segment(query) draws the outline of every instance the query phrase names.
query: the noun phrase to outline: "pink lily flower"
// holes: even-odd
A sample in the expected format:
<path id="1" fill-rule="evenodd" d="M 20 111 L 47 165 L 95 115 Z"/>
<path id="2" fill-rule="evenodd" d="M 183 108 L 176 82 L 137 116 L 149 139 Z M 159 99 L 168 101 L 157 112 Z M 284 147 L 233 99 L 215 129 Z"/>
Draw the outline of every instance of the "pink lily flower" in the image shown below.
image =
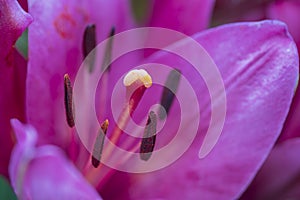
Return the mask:
<path id="1" fill-rule="evenodd" d="M 82 60 L 82 44 L 85 27 L 90 23 L 95 23 L 99 42 L 108 36 L 112 25 L 119 32 L 131 26 L 130 20 L 124 19 L 127 15 L 123 6 L 111 0 L 112 8 L 124 14 L 119 17 L 114 16 L 108 21 L 104 18 L 97 16 L 98 12 L 86 12 L 97 8 L 91 4 L 80 6 L 71 2 L 58 2 L 54 5 L 38 1 L 31 1 L 28 10 L 35 20 L 29 28 L 29 60 L 27 80 L 27 92 L 26 107 L 28 123 L 33 124 L 39 135 L 35 139 L 35 129 L 30 125 L 23 125 L 16 121 L 12 121 L 18 142 L 15 148 L 10 165 L 10 178 L 15 190 L 20 198 L 42 199 L 46 193 L 50 200 L 59 197 L 71 199 L 76 194 L 91 195 L 87 198 L 97 198 L 95 192 L 77 170 L 82 170 L 82 174 L 98 189 L 103 198 L 118 199 L 160 198 L 221 199 L 236 199 L 243 193 L 261 167 L 281 132 L 291 102 L 298 77 L 298 56 L 296 47 L 284 24 L 276 21 L 267 21 L 251 23 L 230 24 L 196 34 L 192 37 L 207 50 L 218 67 L 225 84 L 227 103 L 227 113 L 222 135 L 210 154 L 202 159 L 198 159 L 198 152 L 210 122 L 211 115 L 209 94 L 204 81 L 193 72 L 190 65 L 174 55 L 159 52 L 147 59 L 147 62 L 166 64 L 177 68 L 183 76 L 188 78 L 195 90 L 201 112 L 201 126 L 193 143 L 181 158 L 166 168 L 153 172 L 136 175 L 117 171 L 105 167 L 85 170 L 85 162 L 92 163 L 91 157 L 81 157 L 73 153 L 82 150 L 74 129 L 69 127 L 65 118 L 64 95 L 64 74 L 69 73 L 71 84 Z M 160 100 L 161 96 L 154 87 L 147 90 L 137 109 L 148 108 L 154 98 Z M 178 108 L 175 103 L 169 110 L 165 133 L 174 133 Z M 131 68 L 126 65 L 121 67 L 116 64 L 111 65 L 109 73 L 111 84 L 118 79 L 117 75 L 128 72 Z M 61 186 L 56 194 L 48 187 L 60 181 L 75 190 L 67 192 Z M 195 55 L 187 40 L 175 44 L 177 48 Z M 190 109 L 188 113 L 181 113 L 189 122 L 193 123 L 196 110 Z M 65 149 L 78 169 L 75 169 L 59 148 L 47 143 L 58 145 Z M 167 142 L 169 136 L 159 134 L 156 139 L 163 143 Z M 185 88 L 179 84 L 177 93 L 178 97 L 184 96 Z M 56 170 L 59 176 L 55 176 L 53 166 L 57 163 L 62 171 Z M 152 70 L 150 74 L 153 78 L 159 76 L 159 71 Z M 109 114 L 107 117 L 113 127 L 114 121 Z M 115 134 L 109 127 L 106 134 Z M 102 24 L 103 32 L 99 30 Z M 125 98 L 119 94 L 119 99 Z M 103 107 L 111 108 L 105 105 L 99 105 Z M 83 156 L 89 153 L 83 151 Z"/>

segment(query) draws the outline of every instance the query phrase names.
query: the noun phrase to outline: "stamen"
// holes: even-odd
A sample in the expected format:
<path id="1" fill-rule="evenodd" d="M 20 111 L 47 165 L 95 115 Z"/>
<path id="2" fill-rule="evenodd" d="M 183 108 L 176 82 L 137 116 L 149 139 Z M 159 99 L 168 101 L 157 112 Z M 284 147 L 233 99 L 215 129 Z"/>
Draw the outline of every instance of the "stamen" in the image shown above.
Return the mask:
<path id="1" fill-rule="evenodd" d="M 175 97 L 175 93 L 176 93 L 178 88 L 181 76 L 181 74 L 179 70 L 173 69 L 169 74 L 166 81 L 164 89 L 162 93 L 160 104 L 163 106 L 166 112 L 166 113 L 161 109 L 159 113 L 159 117 L 161 120 L 166 118 L 166 114 L 168 114 Z"/>
<path id="2" fill-rule="evenodd" d="M 117 124 L 114 128 L 112 137 L 110 139 L 112 143 L 116 144 L 120 138 L 120 137 L 130 118 L 130 116 L 134 111 L 143 95 L 146 89 L 150 87 L 152 84 L 152 80 L 151 76 L 144 70 L 142 69 L 140 70 L 133 70 L 131 71 L 124 77 L 123 82 L 126 87 L 127 91 L 127 99 L 129 95 L 129 98 L 127 103 L 124 107 L 118 119 Z M 109 156 L 113 149 L 111 145 L 107 149 L 107 156 L 108 154 Z M 134 91 L 133 95 L 131 95 L 132 91 Z M 138 89 L 135 88 L 138 87 Z"/>
<path id="3" fill-rule="evenodd" d="M 96 29 L 95 24 L 91 24 L 93 25 L 88 25 L 85 29 L 83 39 L 83 55 L 84 59 L 89 55 L 96 46 L 97 43 L 96 38 Z M 94 68 L 95 59 L 95 55 L 96 55 L 95 51 L 87 58 L 89 59 L 85 62 L 88 63 L 89 68 L 89 72 L 92 72 Z"/>
<path id="4" fill-rule="evenodd" d="M 145 161 L 149 160 L 149 159 L 151 156 L 154 149 L 156 138 L 157 117 L 157 116 L 152 110 L 149 114 L 146 127 L 145 128 L 143 137 L 140 148 L 140 158 Z"/>
<path id="5" fill-rule="evenodd" d="M 103 149 L 105 136 L 107 132 L 107 129 L 109 124 L 108 120 L 105 120 L 102 124 L 98 134 L 96 138 L 93 150 L 92 159 L 92 164 L 96 169 L 100 164 L 101 158 Z"/>
<path id="6" fill-rule="evenodd" d="M 139 70 L 133 70 L 127 73 L 127 74 L 124 78 L 123 83 L 126 87 L 127 89 L 126 93 L 129 106 L 129 112 L 131 116 L 132 114 L 136 108 L 142 97 L 147 88 L 151 87 L 152 83 L 152 78 L 145 70 L 141 69 Z"/>
<path id="7" fill-rule="evenodd" d="M 116 28 L 112 27 L 110 32 L 108 41 L 105 51 L 104 58 L 102 66 L 102 70 L 104 70 L 106 66 L 108 71 L 110 70 L 110 66 L 108 66 L 107 65 L 112 61 L 111 60 L 112 55 L 113 41 L 113 37 L 115 34 L 115 29 Z"/>
<path id="8" fill-rule="evenodd" d="M 74 119 L 73 105 L 72 92 L 73 94 L 70 78 L 68 74 L 65 74 L 64 77 L 64 98 L 66 113 L 66 117 L 68 125 L 72 128 L 75 124 Z"/>
<path id="9" fill-rule="evenodd" d="M 150 75 L 144 70 L 133 70 L 128 73 L 124 78 L 123 82 L 126 87 L 127 96 L 131 96 L 128 102 L 124 106 L 119 116 L 116 124 L 112 131 L 112 134 L 110 138 L 110 142 L 105 147 L 105 157 L 109 158 L 112 156 L 115 146 L 110 144 L 117 144 L 120 140 L 123 131 L 127 125 L 130 118 L 130 113 L 132 113 L 134 109 L 139 102 L 145 90 L 152 85 L 152 79 Z M 105 180 L 101 178 L 104 176 L 103 171 L 100 172 L 100 169 L 105 170 L 108 168 L 101 168 L 102 164 L 97 168 L 87 169 L 86 177 L 92 184 L 97 186 L 99 183 L 103 183 Z M 156 127 L 157 121 L 157 116 L 153 113 L 154 114 L 150 113 L 151 116 L 155 115 L 155 117 L 150 117 L 149 123 L 154 120 L 151 124 Z M 131 95 L 130 91 L 134 91 L 135 87 L 142 87 L 143 89 L 136 91 L 136 94 Z M 124 156 L 120 159 L 120 163 L 126 162 L 129 158 L 128 156 Z M 140 144 L 136 144 L 131 152 L 134 152 L 140 148 Z M 155 140 L 155 136 L 152 136 L 151 141 L 152 147 L 153 145 L 152 151 L 153 151 Z M 99 160 L 94 156 L 96 158 L 94 162 L 93 166 L 97 166 L 98 162 L 95 161 Z M 153 130 L 153 128 L 147 128 L 147 130 Z M 150 151 L 152 150 L 147 148 L 145 149 Z M 98 155 L 100 155 L 96 153 L 92 155 Z M 146 157 L 149 156 L 146 152 Z M 154 131 L 148 131 L 150 133 Z"/>

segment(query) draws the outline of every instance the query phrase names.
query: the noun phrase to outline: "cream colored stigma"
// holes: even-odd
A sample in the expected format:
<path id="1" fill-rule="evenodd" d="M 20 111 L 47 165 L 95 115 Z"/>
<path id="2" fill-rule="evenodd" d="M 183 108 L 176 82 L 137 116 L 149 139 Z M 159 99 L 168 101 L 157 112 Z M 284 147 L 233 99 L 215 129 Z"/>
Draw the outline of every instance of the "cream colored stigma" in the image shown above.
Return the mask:
<path id="1" fill-rule="evenodd" d="M 140 82 L 147 88 L 151 87 L 152 83 L 152 79 L 148 72 L 143 69 L 134 69 L 136 70 L 132 70 L 127 73 L 123 80 L 123 84 L 127 87 L 132 85 L 134 83 Z"/>

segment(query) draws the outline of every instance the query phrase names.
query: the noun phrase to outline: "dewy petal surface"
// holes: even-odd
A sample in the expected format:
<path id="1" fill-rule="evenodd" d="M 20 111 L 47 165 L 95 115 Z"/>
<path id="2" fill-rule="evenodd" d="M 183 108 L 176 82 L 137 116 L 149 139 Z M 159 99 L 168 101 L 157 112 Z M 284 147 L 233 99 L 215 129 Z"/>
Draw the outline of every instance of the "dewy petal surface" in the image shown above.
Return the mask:
<path id="1" fill-rule="evenodd" d="M 35 19 L 29 29 L 29 55 L 30 59 L 28 68 L 27 91 L 27 111 L 28 121 L 37 128 L 39 134 L 44 136 L 40 141 L 41 144 L 47 141 L 65 146 L 68 129 L 67 123 L 65 118 L 63 98 L 63 77 L 65 73 L 69 74 L 72 81 L 73 81 L 78 68 L 83 60 L 82 53 L 82 40 L 85 27 L 89 24 L 96 24 L 97 40 L 99 43 L 108 36 L 113 25 L 118 33 L 131 25 L 127 8 L 127 1 L 113 0 L 109 1 L 99 0 L 87 1 L 83 0 L 79 1 L 60 1 L 56 0 L 44 2 L 37 0 L 29 0 L 29 11 Z"/>
<path id="2" fill-rule="evenodd" d="M 296 47 L 287 30 L 285 24 L 277 21 L 264 21 L 252 23 L 240 23 L 222 26 L 204 32 L 192 37 L 207 50 L 217 65 L 225 84 L 227 103 L 227 110 L 225 122 L 221 136 L 212 151 L 202 159 L 198 159 L 198 154 L 211 117 L 209 93 L 204 82 L 190 64 L 174 55 L 160 52 L 154 55 L 148 62 L 164 64 L 179 69 L 190 82 L 194 89 L 198 99 L 200 110 L 200 125 L 196 139 L 184 155 L 173 164 L 159 171 L 138 175 L 133 175 L 130 194 L 133 199 L 171 198 L 176 199 L 180 198 L 197 199 L 237 199 L 250 183 L 268 155 L 280 133 L 292 99 L 298 77 L 298 56 Z M 177 105 L 171 109 L 164 130 L 157 137 L 157 142 L 166 144 L 169 136 L 176 133 L 180 109 Z M 177 46 L 177 50 L 190 52 L 191 57 L 197 57 L 197 52 L 193 52 L 185 42 L 181 41 Z M 196 114 L 192 104 L 189 112 L 180 114 L 182 118 L 188 117 L 191 123 L 199 123 L 193 121 Z M 178 97 L 185 94 L 185 88 L 178 86 Z M 153 78 L 160 75 L 159 70 L 150 72 Z M 147 99 L 151 104 L 151 97 L 159 94 L 155 90 Z M 167 160 L 168 158 L 166 154 L 161 160 Z M 190 104 L 188 99 L 183 104 Z M 146 101 L 140 103 L 146 103 L 145 107 L 149 106 Z M 189 128 L 189 123 L 184 125 Z M 202 67 L 205 68 L 205 61 Z"/>
<path id="3" fill-rule="evenodd" d="M 214 0 L 189 0 L 185 1 L 177 0 L 154 0 L 153 3 L 152 17 L 151 15 L 149 26 L 154 26 L 167 28 L 179 31 L 188 35 L 191 35 L 207 28 L 209 24 L 209 20 L 211 16 L 211 12 L 213 8 L 214 4 Z"/>
<path id="4" fill-rule="evenodd" d="M 32 20 L 31 16 L 22 10 L 19 4 L 14 0 L 9 1 L 0 1 L 0 30 L 1 34 L 0 41 L 0 89 L 1 93 L 0 98 L 0 127 L 1 131 L 0 138 L 0 144 L 1 148 L 0 155 L 0 174 L 8 175 L 7 169 L 11 150 L 13 145 L 13 141 L 9 119 L 15 117 L 24 120 L 25 110 L 24 111 L 25 98 L 24 100 L 25 92 L 26 62 L 16 51 L 13 46 L 18 38 L 29 24 Z"/>
<path id="5" fill-rule="evenodd" d="M 37 134 L 34 128 L 30 125 L 24 125 L 16 120 L 12 120 L 12 122 L 18 142 L 13 152 L 10 167 L 10 176 L 12 184 L 17 194 L 20 199 L 65 199 L 101 199 L 93 187 L 89 184 L 75 167 L 65 156 L 64 152 L 59 148 L 53 145 L 46 145 L 38 147 L 35 147 L 36 144 Z"/>
<path id="6" fill-rule="evenodd" d="M 286 141 L 280 144 L 276 145 L 269 156 L 252 183 L 243 196 L 242 199 L 258 199 L 256 200 L 265 199 L 298 199 L 300 196 L 300 184 L 299 180 L 300 174 L 300 163 L 299 159 L 300 149 L 300 138 L 295 138 Z"/>

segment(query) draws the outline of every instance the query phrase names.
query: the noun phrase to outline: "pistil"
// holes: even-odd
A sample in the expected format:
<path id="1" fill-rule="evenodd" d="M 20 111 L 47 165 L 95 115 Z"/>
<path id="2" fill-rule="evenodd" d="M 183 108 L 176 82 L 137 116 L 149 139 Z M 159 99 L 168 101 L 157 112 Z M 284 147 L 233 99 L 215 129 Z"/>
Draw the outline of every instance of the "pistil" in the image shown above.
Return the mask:
<path id="1" fill-rule="evenodd" d="M 119 117 L 117 125 L 113 131 L 113 135 L 111 139 L 111 142 L 116 144 L 121 135 L 122 131 L 126 126 L 130 118 L 130 117 L 136 108 L 142 97 L 144 93 L 147 88 L 151 87 L 152 83 L 152 78 L 145 70 L 141 69 L 139 70 L 133 70 L 127 73 L 128 74 L 124 77 L 123 82 L 124 86 L 126 86 L 126 94 L 127 102 L 124 107 Z"/>
<path id="2" fill-rule="evenodd" d="M 152 79 L 150 75 L 146 71 L 141 69 L 142 70 L 133 70 L 127 73 L 123 80 L 123 83 L 126 88 L 126 96 L 127 100 L 122 111 L 121 112 L 116 125 L 113 130 L 111 136 L 110 143 L 105 144 L 103 150 L 105 158 L 103 159 L 108 159 L 112 156 L 114 149 L 114 143 L 115 145 L 119 142 L 122 132 L 125 128 L 129 120 L 131 115 L 134 111 L 141 99 L 146 89 L 152 85 Z M 104 169 L 107 169 L 101 166 L 101 161 L 99 168 L 90 168 L 87 172 L 85 176 L 92 184 L 96 186 L 105 180 L 103 177 L 109 176 L 110 172 Z M 130 158 L 120 154 L 120 165 L 128 160 Z M 99 171 L 99 169 L 103 170 L 106 171 L 106 175 L 104 171 Z M 152 121 L 155 121 L 154 117 L 152 117 Z M 151 116 L 154 114 L 151 112 Z M 137 150 L 139 148 L 133 148 Z M 154 122 L 154 123 L 156 127 L 156 123 Z M 153 126 L 153 123 L 150 124 Z"/>

